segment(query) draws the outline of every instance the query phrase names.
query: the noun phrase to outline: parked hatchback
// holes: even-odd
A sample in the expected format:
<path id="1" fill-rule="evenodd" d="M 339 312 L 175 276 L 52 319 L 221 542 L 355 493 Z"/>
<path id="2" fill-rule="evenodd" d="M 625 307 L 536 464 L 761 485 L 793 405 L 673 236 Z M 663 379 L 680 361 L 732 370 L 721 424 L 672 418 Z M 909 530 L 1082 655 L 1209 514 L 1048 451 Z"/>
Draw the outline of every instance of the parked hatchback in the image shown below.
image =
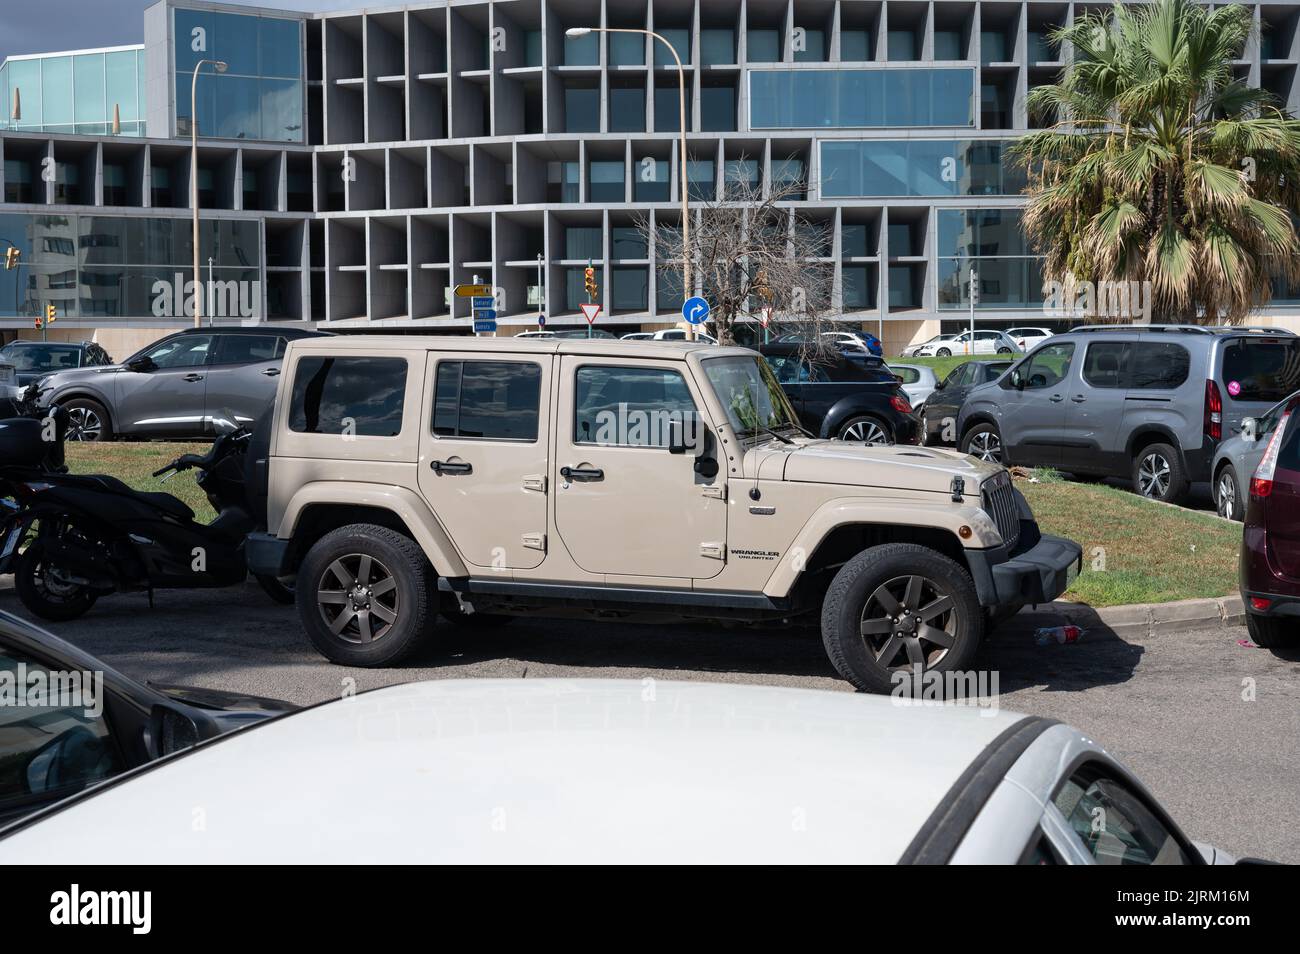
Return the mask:
<path id="1" fill-rule="evenodd" d="M 777 343 L 763 346 L 758 349 L 772 369 L 804 427 L 815 436 L 876 445 L 913 444 L 918 441 L 918 421 L 895 375 L 880 359 L 861 353 L 847 353 L 832 349 L 810 353 L 801 345 Z"/>
<path id="2" fill-rule="evenodd" d="M 1217 451 L 1212 469 L 1212 489 L 1218 515 L 1229 519 L 1243 521 L 1245 514 L 1245 495 L 1249 490 L 1250 481 L 1260 464 L 1274 431 L 1293 398 L 1288 397 L 1257 419 L 1244 419 L 1238 433 L 1224 441 Z"/>
<path id="3" fill-rule="evenodd" d="M 1051 467 L 1085 476 L 1128 476 L 1137 493 L 1171 503 L 1182 500 L 1192 482 L 1209 480 L 1215 453 L 1224 437 L 1240 427 L 1243 418 L 1259 416 L 1300 387 L 1300 338 L 1283 330 L 1192 326 L 1151 325 L 1143 326 L 1088 326 L 1048 339 L 994 383 L 973 390 L 962 407 L 957 426 L 963 451 L 1008 464 Z"/>
<path id="4" fill-rule="evenodd" d="M 1262 459 L 1250 482 L 1240 562 L 1240 584 L 1250 634 L 1255 643 L 1266 648 L 1300 648 L 1300 420 L 1300 394 L 1287 400 L 1272 430 Z"/>
<path id="5" fill-rule="evenodd" d="M 967 331 L 949 338 L 924 345 L 914 350 L 913 356 L 922 357 L 944 357 L 967 354 L 994 354 L 1013 355 L 1020 354 L 1023 350 L 1018 343 L 1004 332 L 996 330 L 977 330 L 973 332 Z"/>
<path id="6" fill-rule="evenodd" d="M 190 329 L 168 336 L 144 348 L 119 365 L 107 365 L 57 372 L 41 379 L 41 402 L 61 404 L 69 413 L 68 440 L 105 441 L 121 436 L 181 439 L 210 437 L 212 417 L 219 411 L 231 411 L 239 422 L 252 422 L 275 396 L 281 361 L 288 340 L 327 334 L 304 328 L 263 327 Z"/>
<path id="7" fill-rule="evenodd" d="M 954 368 L 943 381 L 938 384 L 920 413 L 922 426 L 922 443 L 929 445 L 955 445 L 957 441 L 957 421 L 960 410 L 966 398 L 974 388 L 995 381 L 1011 367 L 1011 362 L 971 360 L 963 363 Z M 977 447 L 973 452 L 982 457 Z"/>

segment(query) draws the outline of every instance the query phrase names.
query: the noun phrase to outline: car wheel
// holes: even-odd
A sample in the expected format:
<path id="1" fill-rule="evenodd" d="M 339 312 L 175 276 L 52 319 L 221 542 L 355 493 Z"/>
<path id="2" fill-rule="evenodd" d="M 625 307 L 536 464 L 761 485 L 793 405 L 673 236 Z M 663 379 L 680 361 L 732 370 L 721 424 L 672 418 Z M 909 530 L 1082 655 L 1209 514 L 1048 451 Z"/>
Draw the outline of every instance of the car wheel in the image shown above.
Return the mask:
<path id="1" fill-rule="evenodd" d="M 1300 646 L 1300 633 L 1297 622 L 1289 622 L 1283 618 L 1263 617 L 1247 613 L 1247 627 L 1250 638 L 1258 646 L 1270 649 L 1288 649 Z"/>
<path id="2" fill-rule="evenodd" d="M 1143 449 L 1135 458 L 1133 464 L 1133 488 L 1139 494 L 1148 498 L 1170 503 L 1178 503 L 1185 497 L 1188 487 L 1188 483 L 1180 456 L 1176 449 L 1166 444 L 1153 444 Z"/>
<path id="3" fill-rule="evenodd" d="M 837 438 L 842 441 L 862 443 L 871 446 L 879 446 L 892 445 L 894 441 L 893 435 L 888 425 L 880 419 L 870 416 L 861 416 L 850 419 L 840 428 Z"/>
<path id="4" fill-rule="evenodd" d="M 997 354 L 1002 355 L 1008 355 L 1014 353 L 1012 349 L 1004 346 L 997 348 Z"/>
<path id="5" fill-rule="evenodd" d="M 1003 463 L 1003 447 L 999 432 L 993 424 L 981 423 L 972 428 L 964 435 L 961 445 L 962 452 L 976 457 L 981 460 L 994 463 Z"/>
<path id="6" fill-rule="evenodd" d="M 935 353 L 937 357 L 951 357 L 952 353 L 950 349 L 946 348 L 938 348 Z"/>
<path id="7" fill-rule="evenodd" d="M 1219 515 L 1229 520 L 1240 521 L 1244 520 L 1244 505 L 1242 501 L 1235 471 L 1232 465 L 1227 464 L 1220 471 L 1214 485 L 1216 508 Z"/>
<path id="8" fill-rule="evenodd" d="M 968 572 L 955 561 L 926 547 L 913 544 L 885 544 L 863 551 L 840 568 L 828 589 L 822 611 L 822 635 L 827 654 L 837 672 L 860 691 L 887 693 L 903 684 L 916 691 L 921 688 L 920 674 L 929 671 L 947 672 L 964 670 L 973 658 L 983 631 L 984 615 Z"/>
<path id="9" fill-rule="evenodd" d="M 20 600 L 29 611 L 45 620 L 60 622 L 77 619 L 90 610 L 96 601 L 97 595 L 89 586 L 74 581 L 68 574 L 57 567 L 51 566 L 45 558 L 44 549 L 38 541 L 32 543 L 22 554 L 14 568 L 14 586 Z"/>
<path id="10" fill-rule="evenodd" d="M 296 598 L 301 622 L 316 649 L 333 663 L 352 666 L 379 667 L 395 664 L 416 649 L 427 635 L 433 616 L 435 580 L 433 570 L 419 546 L 409 537 L 382 526 L 356 524 L 331 531 L 311 546 L 297 574 Z"/>
<path id="11" fill-rule="evenodd" d="M 97 401 L 85 398 L 75 398 L 62 405 L 68 414 L 68 421 L 65 440 L 80 442 L 105 442 L 113 440 L 114 434 L 109 415 L 105 407 Z"/>

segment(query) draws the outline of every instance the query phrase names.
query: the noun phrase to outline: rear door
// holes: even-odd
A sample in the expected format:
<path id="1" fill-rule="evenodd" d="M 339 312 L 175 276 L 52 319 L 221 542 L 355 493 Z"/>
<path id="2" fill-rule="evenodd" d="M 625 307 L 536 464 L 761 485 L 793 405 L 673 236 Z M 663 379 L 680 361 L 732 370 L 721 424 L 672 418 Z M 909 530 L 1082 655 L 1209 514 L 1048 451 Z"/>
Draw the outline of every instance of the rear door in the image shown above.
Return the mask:
<path id="1" fill-rule="evenodd" d="M 275 396 L 285 345 L 285 338 L 271 335 L 221 334 L 216 336 L 213 360 L 208 367 L 205 401 L 205 414 L 209 423 L 215 415 L 226 412 L 233 413 L 239 423 L 252 423 L 264 412 Z"/>
<path id="2" fill-rule="evenodd" d="M 1061 443 L 1061 465 L 1066 471 L 1088 473 L 1125 472 L 1127 464 L 1122 446 L 1116 447 L 1126 405 L 1131 345 L 1124 341 L 1090 341 L 1085 341 L 1083 359 L 1075 363 L 1069 377 Z"/>
<path id="3" fill-rule="evenodd" d="M 1220 344 L 1217 380 L 1223 400 L 1223 435 L 1225 439 L 1240 432 L 1242 418 L 1259 416 L 1300 389 L 1300 338 L 1288 336 L 1269 337 L 1253 335 L 1227 339 Z"/>
<path id="4" fill-rule="evenodd" d="M 952 370 L 944 381 L 943 387 L 935 390 L 927 401 L 923 416 L 927 432 L 927 442 L 956 443 L 956 418 L 962 403 L 970 388 L 970 384 L 977 369 L 974 362 L 967 362 Z"/>
<path id="5" fill-rule="evenodd" d="M 204 433 L 207 367 L 212 355 L 213 336 L 206 334 L 188 334 L 165 339 L 145 354 L 155 365 L 150 371 L 133 371 L 124 369 L 113 376 L 116 404 L 110 411 L 114 416 L 114 425 L 117 432 L 157 436 L 194 436 Z"/>
<path id="6" fill-rule="evenodd" d="M 553 356 L 504 356 L 480 359 L 459 353 L 433 354 L 426 389 L 426 417 L 421 429 L 419 487 L 467 562 L 484 571 L 536 568 L 544 561 L 548 547 L 548 430 Z"/>

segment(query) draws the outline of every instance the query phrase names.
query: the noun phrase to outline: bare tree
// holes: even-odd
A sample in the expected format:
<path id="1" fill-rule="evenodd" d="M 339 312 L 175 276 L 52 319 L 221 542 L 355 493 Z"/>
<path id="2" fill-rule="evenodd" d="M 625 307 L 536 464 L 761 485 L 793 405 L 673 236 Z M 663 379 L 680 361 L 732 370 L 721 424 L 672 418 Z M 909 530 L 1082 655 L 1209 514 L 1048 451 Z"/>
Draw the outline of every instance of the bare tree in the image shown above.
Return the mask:
<path id="1" fill-rule="evenodd" d="M 725 184 L 723 199 L 692 201 L 690 237 L 693 285 L 687 295 L 700 291 L 711 306 L 710 330 L 722 344 L 735 343 L 737 324 L 750 319 L 757 325 L 764 308 L 771 308 L 771 336 L 795 330 L 810 344 L 817 344 L 820 332 L 828 329 L 833 296 L 834 266 L 830 259 L 833 246 L 833 226 L 800 217 L 791 204 L 806 193 L 806 183 L 790 180 L 775 182 L 766 187 L 739 177 Z M 658 221 L 654 226 L 644 217 L 636 225 L 653 249 L 661 281 L 671 281 L 680 288 L 684 251 L 680 224 Z"/>

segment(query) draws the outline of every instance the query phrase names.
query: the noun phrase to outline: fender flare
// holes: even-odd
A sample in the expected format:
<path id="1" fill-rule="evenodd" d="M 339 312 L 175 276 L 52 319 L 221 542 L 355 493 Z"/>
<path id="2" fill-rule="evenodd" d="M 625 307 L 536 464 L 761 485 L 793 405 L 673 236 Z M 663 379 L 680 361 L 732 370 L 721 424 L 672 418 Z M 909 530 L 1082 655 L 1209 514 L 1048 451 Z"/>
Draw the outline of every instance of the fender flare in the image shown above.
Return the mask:
<path id="1" fill-rule="evenodd" d="M 926 528 L 951 534 L 955 543 L 963 549 L 984 549 L 1001 545 L 1001 537 L 993 521 L 979 506 L 970 504 L 956 505 L 945 499 L 932 502 L 903 501 L 884 498 L 840 498 L 825 503 L 812 514 L 791 543 L 764 586 L 763 593 L 772 598 L 788 596 L 802 573 L 805 561 L 813 555 L 820 543 L 839 527 L 850 525 L 887 525 Z M 955 521 L 970 526 L 973 532 L 969 540 L 963 541 L 950 529 Z"/>
<path id="2" fill-rule="evenodd" d="M 298 489 L 285 507 L 276 535 L 281 540 L 292 540 L 302 513 L 309 507 L 315 505 L 338 506 L 364 506 L 387 511 L 400 518 L 441 577 L 464 577 L 470 574 L 442 524 L 424 499 L 409 489 L 395 485 L 357 482 L 319 481 L 305 484 Z"/>

